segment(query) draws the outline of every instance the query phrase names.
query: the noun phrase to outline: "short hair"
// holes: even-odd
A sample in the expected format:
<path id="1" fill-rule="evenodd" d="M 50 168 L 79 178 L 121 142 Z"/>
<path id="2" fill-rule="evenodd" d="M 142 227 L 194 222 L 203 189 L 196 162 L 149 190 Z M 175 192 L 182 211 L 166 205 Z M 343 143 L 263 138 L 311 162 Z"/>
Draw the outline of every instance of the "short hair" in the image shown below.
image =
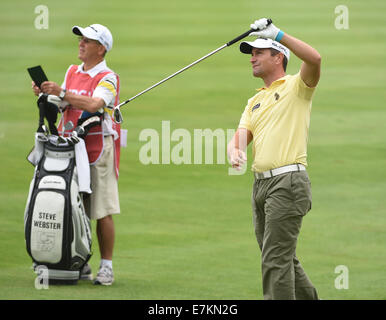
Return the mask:
<path id="1" fill-rule="evenodd" d="M 285 72 L 287 67 L 288 61 L 287 57 L 283 54 L 283 59 L 282 63 L 283 69 Z M 270 47 L 271 55 L 272 56 L 274 56 L 280 53 L 281 52 L 275 49 L 271 48 Z"/>
<path id="2" fill-rule="evenodd" d="M 102 43 L 97 40 L 95 41 L 99 42 L 97 43 L 103 46 L 105 50 L 103 54 L 103 57 L 105 57 L 107 53 L 107 49 L 106 48 Z"/>

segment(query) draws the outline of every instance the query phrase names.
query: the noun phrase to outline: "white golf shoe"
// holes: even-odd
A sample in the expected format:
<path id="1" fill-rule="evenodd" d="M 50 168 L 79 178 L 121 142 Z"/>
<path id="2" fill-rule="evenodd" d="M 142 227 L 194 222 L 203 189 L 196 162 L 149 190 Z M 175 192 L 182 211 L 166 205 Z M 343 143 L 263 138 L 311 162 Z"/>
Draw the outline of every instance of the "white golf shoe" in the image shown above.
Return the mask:
<path id="1" fill-rule="evenodd" d="M 112 268 L 106 265 L 101 265 L 101 266 L 94 282 L 95 285 L 111 285 L 113 282 L 114 281 L 113 272 Z"/>

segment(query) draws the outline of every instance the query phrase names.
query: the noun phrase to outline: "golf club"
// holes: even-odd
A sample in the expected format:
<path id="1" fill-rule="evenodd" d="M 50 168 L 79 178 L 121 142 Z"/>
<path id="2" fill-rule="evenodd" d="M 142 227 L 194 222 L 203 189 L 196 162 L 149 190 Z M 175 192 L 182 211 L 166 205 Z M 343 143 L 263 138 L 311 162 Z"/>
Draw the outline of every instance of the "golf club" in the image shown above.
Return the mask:
<path id="1" fill-rule="evenodd" d="M 144 90 L 127 100 L 114 107 L 113 115 L 115 123 L 122 123 L 123 121 L 122 112 L 121 114 L 120 108 L 131 101 L 154 88 L 170 79 L 186 70 L 202 61 L 221 50 L 231 45 L 248 36 L 252 32 L 260 31 L 255 29 L 250 29 L 244 33 L 211 52 L 181 69 L 171 75 L 160 81 L 148 88 Z M 268 19 L 266 27 L 272 23 L 272 19 Z"/>

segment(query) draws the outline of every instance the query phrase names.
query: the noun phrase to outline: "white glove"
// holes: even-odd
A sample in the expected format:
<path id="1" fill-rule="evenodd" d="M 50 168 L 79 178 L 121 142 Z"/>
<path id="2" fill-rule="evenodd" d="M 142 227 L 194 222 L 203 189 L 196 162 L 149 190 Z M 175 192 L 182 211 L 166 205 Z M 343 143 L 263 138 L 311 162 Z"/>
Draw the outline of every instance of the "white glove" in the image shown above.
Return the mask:
<path id="1" fill-rule="evenodd" d="M 281 30 L 278 28 L 273 24 L 272 23 L 268 25 L 268 19 L 264 18 L 257 20 L 249 26 L 253 29 L 258 30 L 260 31 L 252 32 L 248 35 L 251 36 L 256 36 L 262 38 L 268 38 L 274 40 L 279 41 L 282 39 L 276 39 L 280 32 L 282 34 L 284 33 L 279 31 Z"/>
<path id="2" fill-rule="evenodd" d="M 52 95 L 48 95 L 47 100 L 49 102 L 54 104 L 58 107 L 61 112 L 63 112 L 68 104 L 68 102 L 64 101 L 61 100 L 58 96 Z"/>

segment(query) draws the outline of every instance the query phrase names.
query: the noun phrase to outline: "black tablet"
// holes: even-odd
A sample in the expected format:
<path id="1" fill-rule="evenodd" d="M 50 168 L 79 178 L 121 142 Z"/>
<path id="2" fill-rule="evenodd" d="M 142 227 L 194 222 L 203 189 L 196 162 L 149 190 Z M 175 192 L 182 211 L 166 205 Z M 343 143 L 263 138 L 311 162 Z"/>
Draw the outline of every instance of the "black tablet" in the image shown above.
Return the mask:
<path id="1" fill-rule="evenodd" d="M 40 65 L 38 66 L 32 67 L 27 69 L 32 79 L 39 88 L 44 81 L 48 81 L 48 80 L 43 70 Z"/>

